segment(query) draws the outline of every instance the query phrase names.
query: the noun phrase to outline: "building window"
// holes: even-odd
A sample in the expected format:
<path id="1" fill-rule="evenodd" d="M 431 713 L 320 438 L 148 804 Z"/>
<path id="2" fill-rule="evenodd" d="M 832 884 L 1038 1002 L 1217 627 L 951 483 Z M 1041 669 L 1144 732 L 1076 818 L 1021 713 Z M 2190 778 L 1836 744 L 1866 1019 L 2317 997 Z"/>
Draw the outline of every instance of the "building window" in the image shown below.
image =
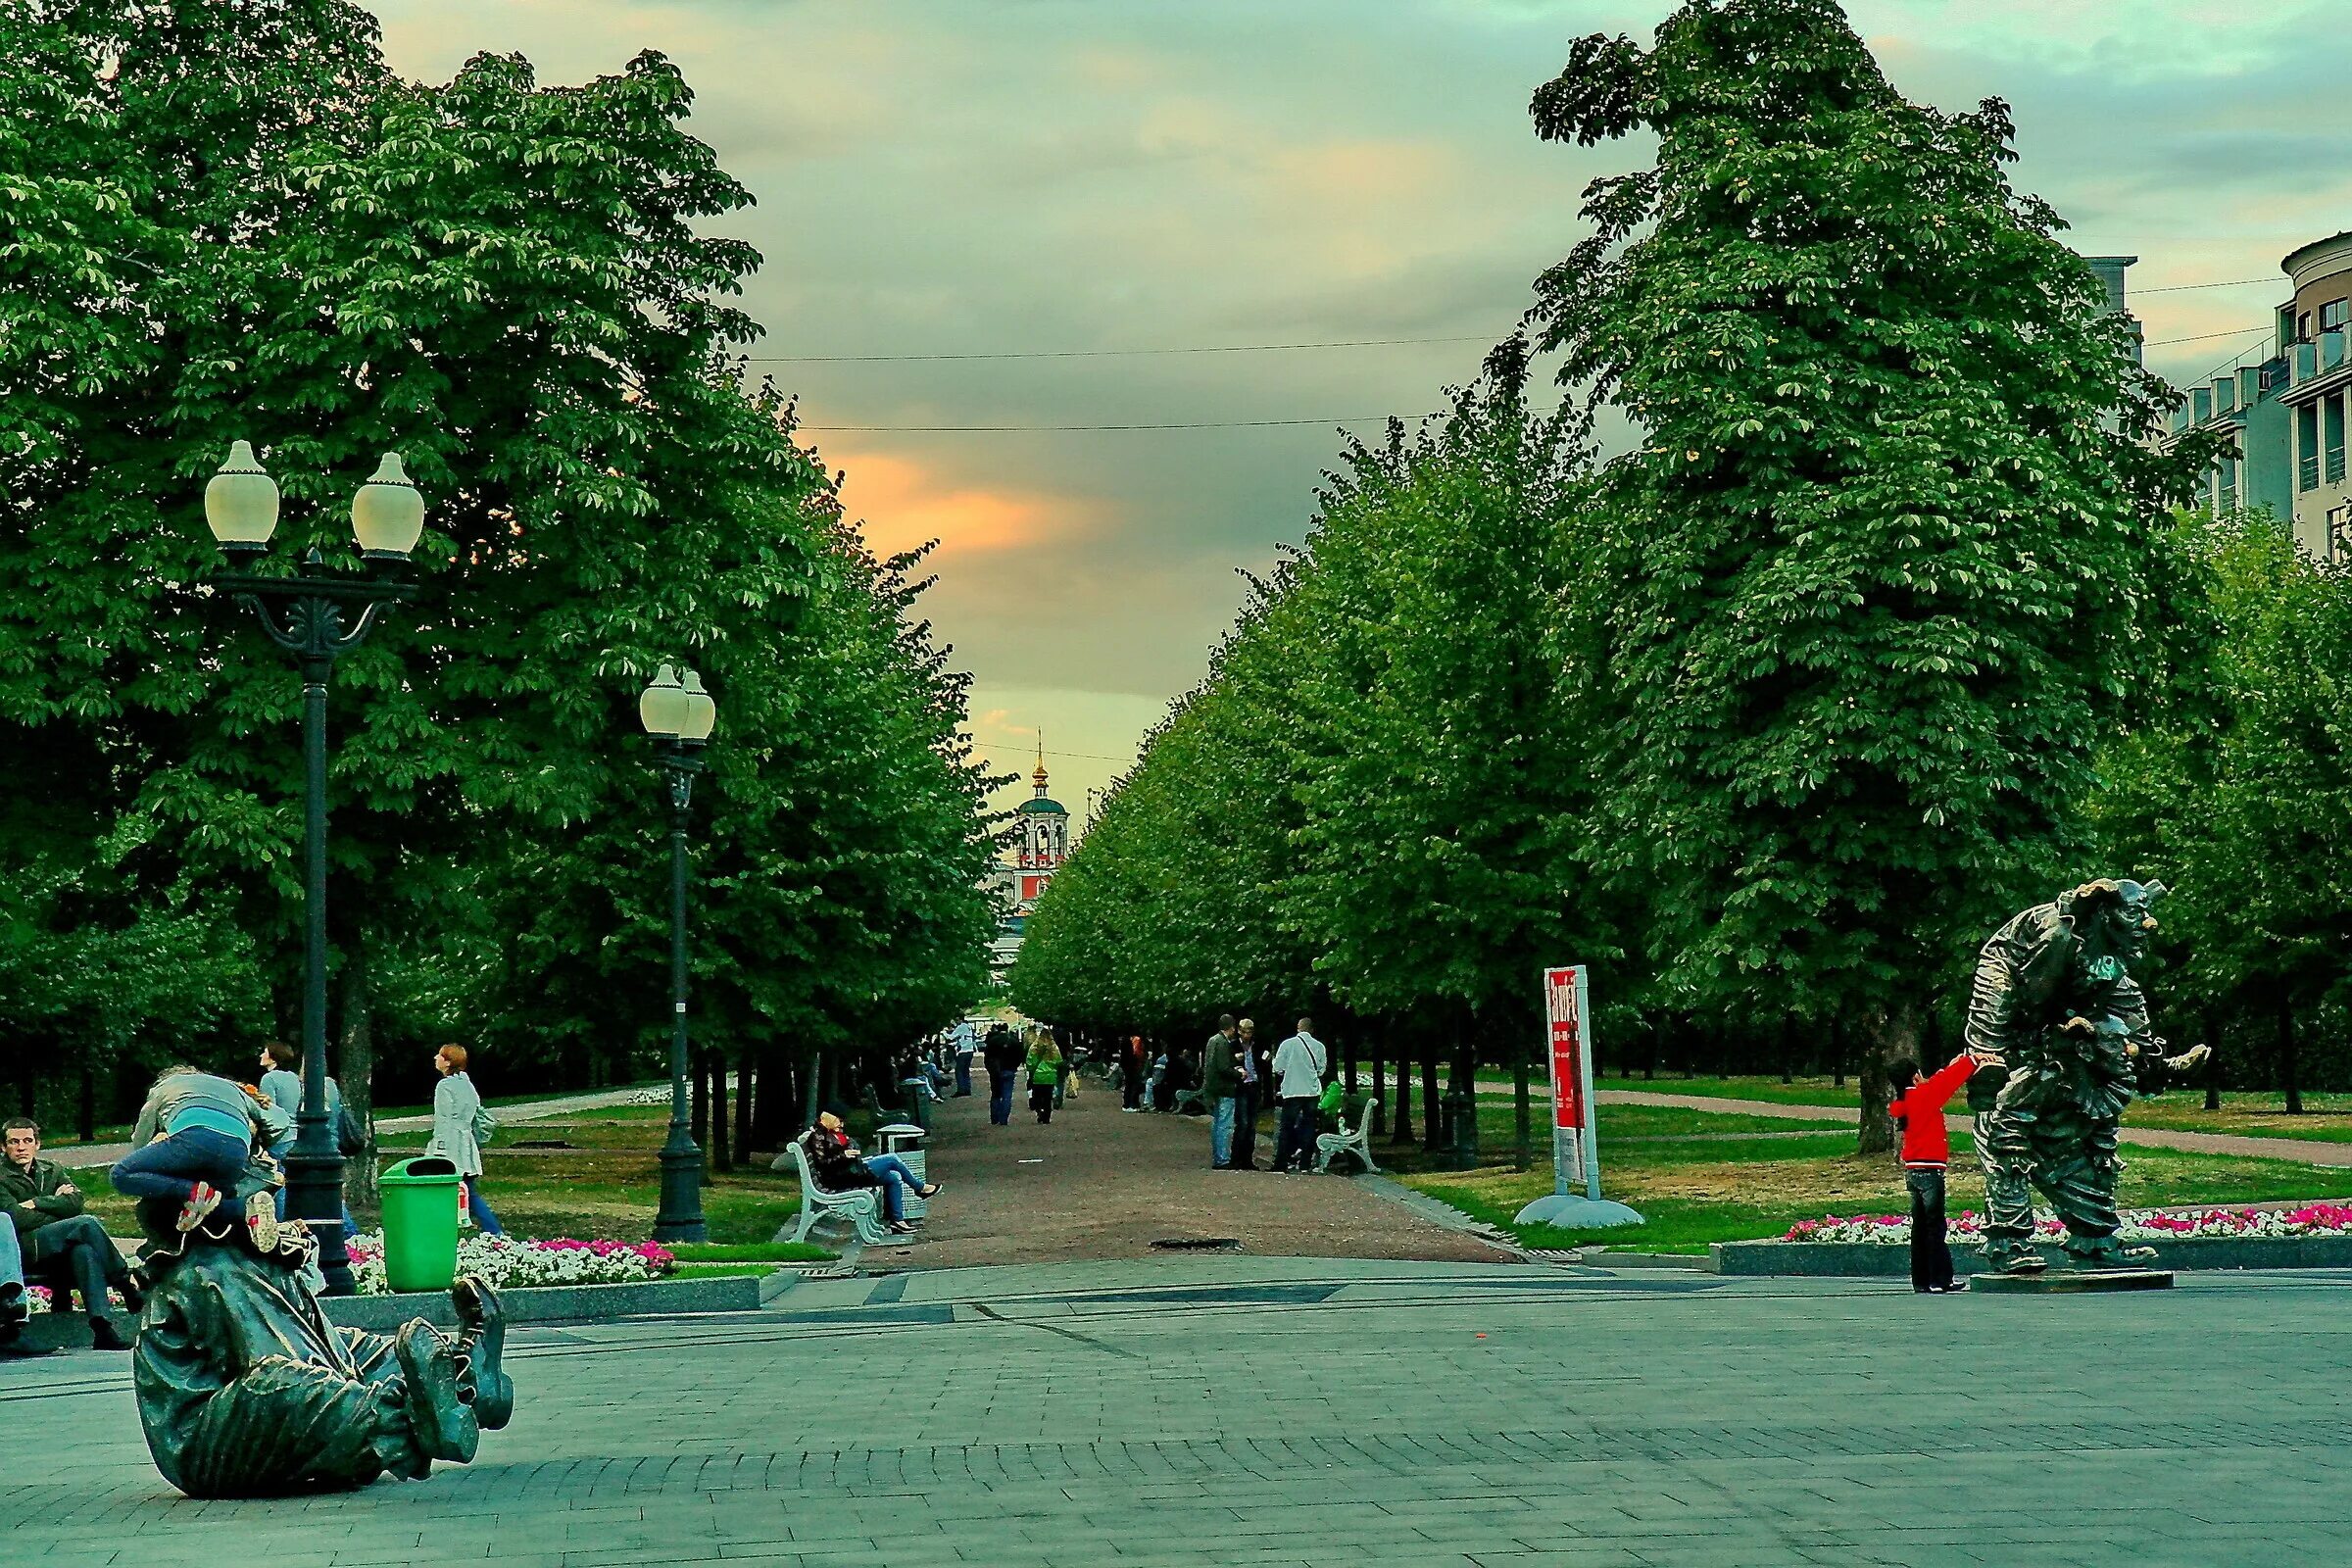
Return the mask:
<path id="1" fill-rule="evenodd" d="M 2296 410 L 2296 427 L 2295 444 L 2299 490 L 2306 492 L 2317 489 L 2320 483 L 2319 412 L 2317 404 L 2306 404 Z"/>
<path id="2" fill-rule="evenodd" d="M 2352 561 L 2352 506 L 2343 506 L 2328 510 L 2326 515 L 2327 533 L 2325 544 L 2327 559 L 2332 562 Z"/>
<path id="3" fill-rule="evenodd" d="M 2311 340 L 2312 332 L 2312 319 L 2310 312 L 2303 312 L 2296 317 L 2296 324 L 2295 341 L 2306 342 Z"/>
<path id="4" fill-rule="evenodd" d="M 2341 394 L 2328 397 L 2323 401 L 2325 480 L 2330 484 L 2343 482 L 2346 471 L 2345 449 L 2345 401 Z"/>
<path id="5" fill-rule="evenodd" d="M 2324 304 L 2321 309 L 2319 322 L 2321 330 L 2336 330 L 2345 327 L 2347 319 L 2347 307 L 2352 305 L 2352 300 L 2339 299 Z"/>

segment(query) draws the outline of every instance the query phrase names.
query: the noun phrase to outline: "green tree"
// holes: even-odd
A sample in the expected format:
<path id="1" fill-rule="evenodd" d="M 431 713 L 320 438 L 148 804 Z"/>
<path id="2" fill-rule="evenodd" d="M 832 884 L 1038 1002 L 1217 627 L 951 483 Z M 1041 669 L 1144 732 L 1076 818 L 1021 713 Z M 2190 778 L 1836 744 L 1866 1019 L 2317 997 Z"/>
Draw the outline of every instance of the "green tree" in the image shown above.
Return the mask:
<path id="1" fill-rule="evenodd" d="M 2093 754 L 2149 672 L 2138 628 L 2155 527 L 2212 454 L 2140 444 L 2173 395 L 2134 364 L 2129 332 L 2086 266 L 2056 239 L 2056 213 L 2007 183 L 2012 124 L 1999 100 L 1948 115 L 1896 94 L 1833 0 L 1691 0 L 1667 19 L 1646 51 L 1622 37 L 1586 37 L 1532 105 L 1541 137 L 1591 144 L 1642 131 L 1658 139 L 1653 167 L 1589 185 L 1584 209 L 1595 231 L 1541 281 L 1534 315 L 1567 380 L 1624 409 L 1642 444 L 1603 471 L 1610 679 L 1624 695 L 1609 795 L 1620 872 L 1648 886 L 1651 930 L 1667 983 L 1716 1010 L 1839 1019 L 1866 1041 L 1864 1148 L 1885 1147 L 1883 1053 L 1912 1044 L 1928 999 L 1961 979 L 1969 946 L 1999 915 L 2079 876 Z"/>

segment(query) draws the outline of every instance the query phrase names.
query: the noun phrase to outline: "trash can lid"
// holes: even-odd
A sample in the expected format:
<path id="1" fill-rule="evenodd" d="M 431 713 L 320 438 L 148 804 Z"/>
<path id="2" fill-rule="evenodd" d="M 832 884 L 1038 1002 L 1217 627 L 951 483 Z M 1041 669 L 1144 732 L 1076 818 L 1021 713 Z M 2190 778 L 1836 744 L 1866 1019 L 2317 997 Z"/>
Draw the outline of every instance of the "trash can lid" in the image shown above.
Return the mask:
<path id="1" fill-rule="evenodd" d="M 453 1161 L 445 1157 L 426 1155 L 404 1160 L 389 1167 L 378 1178 L 379 1184 L 453 1184 L 459 1180 L 459 1173 Z"/>
<path id="2" fill-rule="evenodd" d="M 926 1130 L 919 1125 L 908 1123 L 895 1123 L 878 1128 L 877 1133 L 881 1135 L 905 1135 L 923 1136 Z"/>

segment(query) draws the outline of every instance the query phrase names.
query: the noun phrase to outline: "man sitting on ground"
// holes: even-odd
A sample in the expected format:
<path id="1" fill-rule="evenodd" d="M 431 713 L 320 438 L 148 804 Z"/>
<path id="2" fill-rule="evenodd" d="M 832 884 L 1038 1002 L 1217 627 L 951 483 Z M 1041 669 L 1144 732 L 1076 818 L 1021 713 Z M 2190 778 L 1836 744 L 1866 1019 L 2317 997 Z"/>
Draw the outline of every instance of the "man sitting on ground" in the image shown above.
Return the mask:
<path id="1" fill-rule="evenodd" d="M 79 1292 L 91 1323 L 94 1349 L 128 1350 L 129 1346 L 117 1331 L 107 1289 L 120 1290 L 129 1310 L 136 1311 L 144 1303 L 121 1252 L 98 1220 L 85 1214 L 83 1196 L 58 1164 L 38 1158 L 39 1129 L 31 1119 L 19 1116 L 0 1126 L 6 1160 L 0 1160 L 0 1194 L 29 1277 L 46 1279 L 60 1307 L 67 1286 Z"/>

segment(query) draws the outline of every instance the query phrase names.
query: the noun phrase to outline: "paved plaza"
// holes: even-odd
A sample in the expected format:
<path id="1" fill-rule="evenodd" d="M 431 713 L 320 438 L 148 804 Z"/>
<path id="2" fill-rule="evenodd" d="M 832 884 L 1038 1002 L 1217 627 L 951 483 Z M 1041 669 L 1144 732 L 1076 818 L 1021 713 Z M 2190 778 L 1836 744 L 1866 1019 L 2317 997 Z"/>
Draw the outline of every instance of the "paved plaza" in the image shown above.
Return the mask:
<path id="1" fill-rule="evenodd" d="M 185 1501 L 149 1465 L 131 1412 L 124 1361 L 86 1354 L 0 1366 L 0 1561 L 43 1568 L 499 1563 L 524 1568 L 708 1562 L 828 1565 L 1427 1565 L 2122 1564 L 2150 1568 L 2339 1562 L 2352 1530 L 2346 1281 L 2317 1275 L 2189 1279 L 2169 1295 L 2072 1298 L 1919 1298 L 1898 1287 L 1518 1266 L 1224 1257 L 976 1269 L 802 1284 L 760 1314 L 517 1333 L 515 1424 L 486 1438 L 478 1464 L 350 1494 L 273 1501 Z"/>

